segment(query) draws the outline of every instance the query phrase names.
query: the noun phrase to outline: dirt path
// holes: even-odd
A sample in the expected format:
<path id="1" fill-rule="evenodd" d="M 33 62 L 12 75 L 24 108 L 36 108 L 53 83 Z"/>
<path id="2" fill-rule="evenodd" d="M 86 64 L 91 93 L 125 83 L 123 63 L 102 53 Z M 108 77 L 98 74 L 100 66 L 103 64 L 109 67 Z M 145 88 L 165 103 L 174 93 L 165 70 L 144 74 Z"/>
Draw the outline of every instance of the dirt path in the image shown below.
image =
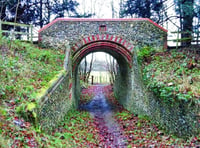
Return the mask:
<path id="1" fill-rule="evenodd" d="M 97 130 L 100 137 L 101 142 L 100 140 L 99 146 L 102 146 L 106 148 L 117 148 L 115 147 L 125 148 L 127 144 L 127 140 L 119 126 L 113 117 L 114 114 L 112 110 L 112 105 L 108 103 L 105 96 L 103 92 L 103 85 L 99 85 L 97 86 L 96 86 L 93 93 L 94 93 L 94 96 L 91 101 L 85 104 L 80 106 L 80 108 L 85 110 L 89 111 L 94 119 L 94 122 Z"/>
<path id="2" fill-rule="evenodd" d="M 109 85 L 105 86 L 103 85 L 95 85 L 88 87 L 88 89 L 83 89 L 82 94 L 82 100 L 80 108 L 84 110 L 89 112 L 93 118 L 94 124 L 91 126 L 95 126 L 95 136 L 99 136 L 95 147 L 109 148 L 142 147 L 161 147 L 163 148 L 168 147 L 193 147 L 195 148 L 200 147 L 200 136 L 194 136 L 187 139 L 182 139 L 170 134 L 168 134 L 163 131 L 148 118 L 149 117 L 135 115 L 131 113 L 125 109 L 118 103 L 113 94 L 112 87 Z M 92 100 L 88 99 L 92 96 Z"/>

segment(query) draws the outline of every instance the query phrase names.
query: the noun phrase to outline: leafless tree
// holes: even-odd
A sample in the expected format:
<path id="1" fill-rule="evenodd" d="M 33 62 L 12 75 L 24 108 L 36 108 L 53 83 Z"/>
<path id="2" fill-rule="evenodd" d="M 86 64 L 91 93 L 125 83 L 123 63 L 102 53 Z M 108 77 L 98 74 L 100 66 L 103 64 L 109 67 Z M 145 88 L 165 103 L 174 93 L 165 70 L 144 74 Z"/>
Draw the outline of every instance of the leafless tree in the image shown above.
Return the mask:
<path id="1" fill-rule="evenodd" d="M 110 55 L 107 56 L 106 54 L 106 57 L 107 69 L 110 74 L 111 77 L 110 82 L 112 85 L 114 83 L 116 74 L 117 74 L 117 65 L 118 65 L 115 59 Z"/>
<path id="2" fill-rule="evenodd" d="M 86 82 L 88 82 L 90 75 L 90 74 L 92 70 L 94 61 L 94 56 L 92 52 L 92 56 L 89 64 L 89 68 L 86 75 Z"/>
<path id="3" fill-rule="evenodd" d="M 92 53 L 90 62 L 88 64 L 87 56 L 84 58 L 80 64 L 79 69 L 80 76 L 81 78 L 84 82 L 88 82 L 90 75 L 91 72 L 93 68 L 94 58 L 94 57 L 93 53 Z"/>

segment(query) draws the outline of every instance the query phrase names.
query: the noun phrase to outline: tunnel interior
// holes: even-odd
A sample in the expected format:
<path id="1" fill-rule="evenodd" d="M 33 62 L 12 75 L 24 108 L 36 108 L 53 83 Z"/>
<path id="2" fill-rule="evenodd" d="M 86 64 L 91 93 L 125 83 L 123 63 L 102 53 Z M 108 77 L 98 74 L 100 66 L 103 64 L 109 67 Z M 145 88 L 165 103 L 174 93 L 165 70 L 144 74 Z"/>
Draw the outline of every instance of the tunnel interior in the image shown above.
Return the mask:
<path id="1" fill-rule="evenodd" d="M 115 43 L 111 43 L 110 41 L 107 45 L 105 42 L 100 42 L 102 43 L 95 42 L 94 44 L 92 43 L 89 44 L 80 48 L 79 50 L 72 55 L 73 63 L 73 68 L 72 66 L 73 72 L 72 71 L 73 81 L 73 97 L 75 98 L 76 102 L 77 106 L 78 105 L 80 98 L 81 91 L 80 78 L 78 71 L 79 66 L 83 58 L 90 54 L 90 53 L 99 52 L 104 52 L 109 54 L 115 59 L 116 59 L 118 66 L 117 72 L 113 86 L 114 93 L 116 97 L 122 105 L 125 102 L 128 97 L 128 92 L 130 89 L 131 85 L 130 81 L 131 75 L 131 69 L 130 62 L 126 56 L 126 55 L 122 50 L 126 51 L 126 49 Z"/>

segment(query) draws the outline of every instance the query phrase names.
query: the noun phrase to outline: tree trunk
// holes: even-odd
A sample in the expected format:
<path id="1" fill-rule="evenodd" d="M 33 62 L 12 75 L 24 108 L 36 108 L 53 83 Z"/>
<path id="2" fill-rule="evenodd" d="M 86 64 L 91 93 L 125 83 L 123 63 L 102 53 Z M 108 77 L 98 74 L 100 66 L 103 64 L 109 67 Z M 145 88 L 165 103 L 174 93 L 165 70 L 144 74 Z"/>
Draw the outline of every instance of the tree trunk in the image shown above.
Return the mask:
<path id="1" fill-rule="evenodd" d="M 84 68 L 84 72 L 83 76 L 84 78 L 84 82 L 86 82 L 86 78 L 87 68 L 87 58 L 85 56 L 84 63 L 85 63 Z"/>
<path id="2" fill-rule="evenodd" d="M 39 25 L 40 23 L 40 28 L 44 27 L 43 26 L 43 14 L 42 10 L 43 6 L 42 0 L 40 0 L 40 21 Z"/>
<path id="3" fill-rule="evenodd" d="M 51 22 L 50 21 L 51 11 L 50 9 L 51 9 L 49 0 L 47 0 L 47 23 Z"/>
<path id="4" fill-rule="evenodd" d="M 21 0 L 18 0 L 16 9 L 15 14 L 14 24 L 15 22 L 16 24 L 18 17 L 18 12 L 20 1 Z M 21 28 L 19 27 L 14 26 L 14 33 L 15 31 L 20 32 Z M 21 35 L 19 34 L 14 34 L 16 38 L 17 39 L 21 39 Z"/>
<path id="5" fill-rule="evenodd" d="M 91 70 L 92 72 L 93 59 L 93 54 L 92 52 L 92 57 L 90 63 L 89 69 L 87 73 L 86 82 L 88 82 L 90 76 Z"/>
<path id="6" fill-rule="evenodd" d="M 115 59 L 111 56 L 109 54 L 109 60 L 106 55 L 106 57 L 107 69 L 110 74 L 111 78 L 110 76 L 110 83 L 113 84 L 115 80 L 115 61 L 114 63 Z"/>
<path id="7" fill-rule="evenodd" d="M 115 18 L 115 13 L 114 4 L 113 0 L 111 2 L 112 14 L 112 18 Z"/>
<path id="8" fill-rule="evenodd" d="M 145 2 L 145 6 L 146 10 L 145 8 L 146 12 L 144 10 L 143 12 L 143 16 L 142 17 L 150 18 L 151 16 L 151 6 L 150 8 L 151 3 L 150 0 L 148 0 Z"/>
<path id="9" fill-rule="evenodd" d="M 182 41 L 181 45 L 183 46 L 187 46 L 191 45 L 192 38 L 193 26 L 194 9 L 193 7 L 194 1 L 195 0 L 186 0 L 181 4 L 182 6 L 182 23 L 181 21 L 182 25 L 182 30 L 181 37 Z"/>

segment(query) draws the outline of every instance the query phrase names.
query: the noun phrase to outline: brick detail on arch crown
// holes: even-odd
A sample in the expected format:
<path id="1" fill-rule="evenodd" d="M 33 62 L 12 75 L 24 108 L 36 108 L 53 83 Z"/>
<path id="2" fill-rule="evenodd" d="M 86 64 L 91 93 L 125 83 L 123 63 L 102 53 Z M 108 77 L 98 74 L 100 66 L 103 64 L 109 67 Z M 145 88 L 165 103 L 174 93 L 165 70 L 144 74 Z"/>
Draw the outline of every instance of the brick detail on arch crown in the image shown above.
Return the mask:
<path id="1" fill-rule="evenodd" d="M 78 51 L 82 46 L 83 48 L 83 46 L 96 41 L 106 41 L 115 42 L 113 43 L 119 44 L 128 50 L 128 51 L 132 53 L 134 48 L 134 47 L 131 43 L 120 37 L 115 35 L 103 34 L 99 35 L 101 34 L 96 34 L 98 35 L 94 35 L 85 37 L 77 42 L 72 48 L 72 49 L 74 52 Z"/>
<path id="2" fill-rule="evenodd" d="M 118 42 L 112 42 L 108 40 L 109 41 L 101 40 L 102 41 L 97 40 L 99 41 L 94 41 L 89 43 L 84 46 L 82 46 L 78 49 L 76 51 L 73 55 L 73 71 L 74 71 L 77 65 L 77 63 L 79 63 L 84 56 L 91 52 L 99 51 L 99 49 L 103 48 L 106 53 L 106 50 L 111 50 L 109 51 L 115 52 L 122 56 L 127 62 L 130 68 L 132 67 L 132 56 L 133 52 L 131 52 L 126 48 L 120 45 L 118 45 Z M 132 45 L 128 44 L 129 46 L 133 47 Z M 116 40 L 121 40 L 121 38 L 120 38 Z M 130 49 L 132 49 L 131 47 Z"/>

